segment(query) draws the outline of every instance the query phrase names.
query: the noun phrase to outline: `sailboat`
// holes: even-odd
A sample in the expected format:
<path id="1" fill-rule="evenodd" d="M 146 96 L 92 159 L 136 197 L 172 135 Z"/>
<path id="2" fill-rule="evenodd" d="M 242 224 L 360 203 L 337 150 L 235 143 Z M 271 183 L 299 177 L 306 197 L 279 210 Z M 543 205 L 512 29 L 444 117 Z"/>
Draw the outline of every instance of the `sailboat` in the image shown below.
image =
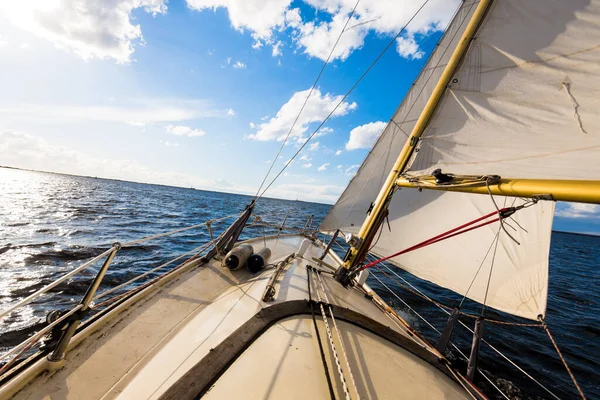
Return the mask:
<path id="1" fill-rule="evenodd" d="M 57 281 L 62 282 L 95 262 L 104 262 L 78 307 L 50 314 L 46 328 L 11 351 L 0 372 L 1 398 L 130 399 L 245 398 L 486 398 L 477 387 L 479 348 L 486 325 L 509 322 L 491 319 L 487 312 L 493 309 L 528 320 L 551 333 L 545 321 L 548 285 L 548 258 L 555 201 L 567 201 L 600 204 L 600 145 L 597 89 L 600 85 L 600 1 L 492 0 L 464 0 L 425 66 L 358 171 L 318 229 L 332 238 L 321 240 L 308 224 L 299 232 L 272 235 L 237 241 L 246 225 L 266 223 L 254 214 L 255 200 L 219 235 L 212 235 L 216 221 L 174 231 L 201 228 L 209 230 L 211 241 L 176 259 L 181 264 L 143 285 L 112 297 L 96 291 L 119 249 L 174 233 L 170 232 L 114 246 Z M 365 283 L 370 273 L 385 262 L 481 304 L 473 328 L 473 341 L 466 371 L 455 367 L 445 354 L 463 302 L 455 304 L 437 344 L 429 342 Z M 2 318 L 50 290 L 47 286 L 0 313 Z M 45 335 L 48 343 L 21 362 L 14 362 Z M 344 257 L 339 257 L 332 248 L 343 235 L 349 247 Z M 262 256 L 262 264 L 250 268 L 249 257 Z M 561 356 L 582 398 L 584 394 Z"/>

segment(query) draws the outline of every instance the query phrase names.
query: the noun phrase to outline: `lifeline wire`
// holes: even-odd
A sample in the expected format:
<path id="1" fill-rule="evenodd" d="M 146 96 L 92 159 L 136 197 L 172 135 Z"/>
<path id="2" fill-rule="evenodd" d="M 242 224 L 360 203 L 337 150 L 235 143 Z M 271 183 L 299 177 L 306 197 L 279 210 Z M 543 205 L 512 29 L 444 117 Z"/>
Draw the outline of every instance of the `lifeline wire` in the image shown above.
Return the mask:
<path id="1" fill-rule="evenodd" d="M 481 340 L 487 345 L 495 352 L 509 363 L 518 370 L 544 390 L 555 399 L 559 400 L 561 399 L 531 375 L 503 353 L 495 347 L 485 339 Z M 419 290 L 399 275 L 395 275 L 401 279 L 407 284 L 415 290 L 420 292 Z M 472 329 L 464 323 L 458 319 L 459 324 L 461 325 L 470 332 L 474 333 Z M 462 354 L 465 359 L 468 360 L 468 358 L 454 343 L 450 342 L 457 351 Z M 449 311 L 434 303 L 433 304 L 435 305 L 448 315 L 450 315 Z M 477 371 L 488 380 L 488 382 L 495 386 L 489 378 L 479 370 Z M 388 291 L 402 301 L 397 294 L 388 288 Z M 432 328 L 441 335 L 441 332 L 434 327 Z M 504 395 L 500 390 L 500 389 L 496 387 L 500 392 Z M 419 313 L 414 312 L 419 316 Z"/>

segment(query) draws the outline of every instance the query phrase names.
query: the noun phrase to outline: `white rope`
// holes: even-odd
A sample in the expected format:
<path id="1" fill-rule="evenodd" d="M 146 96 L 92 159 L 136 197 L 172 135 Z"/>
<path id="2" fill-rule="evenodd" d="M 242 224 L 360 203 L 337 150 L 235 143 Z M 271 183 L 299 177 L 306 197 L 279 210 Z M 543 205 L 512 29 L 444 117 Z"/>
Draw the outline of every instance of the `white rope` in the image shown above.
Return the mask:
<path id="1" fill-rule="evenodd" d="M 325 289 L 324 283 L 320 274 L 317 271 L 316 275 L 321 285 L 325 299 L 328 304 L 330 314 L 340 345 L 351 380 L 358 399 L 360 399 L 360 395 L 351 369 L 347 353 L 344 346 L 340 331 L 337 325 L 336 321 L 334 317 L 332 308 Z"/>
<path id="2" fill-rule="evenodd" d="M 12 306 L 0 312 L 0 319 L 1 319 L 16 309 L 22 306 L 27 304 L 36 298 L 45 293 L 84 269 L 90 266 L 98 260 L 106 256 L 113 251 L 115 251 L 114 247 L 107 250 L 83 264 L 77 268 L 51 283 L 39 290 L 28 296 L 22 300 L 16 303 Z"/>
<path id="3" fill-rule="evenodd" d="M 349 391 L 343 372 L 333 339 L 333 338 L 327 319 L 320 294 L 319 288 L 316 284 L 315 287 L 318 300 L 322 316 L 327 333 L 329 340 L 329 342 L 339 374 L 346 400 L 351 400 Z"/>
<path id="4" fill-rule="evenodd" d="M 505 355 L 492 345 L 486 340 L 482 338 L 482 341 L 488 345 L 488 346 L 512 365 L 522 373 L 534 382 L 552 396 L 557 399 L 561 399 L 533 377 Z M 390 270 L 393 274 L 404 282 L 416 291 L 424 296 L 426 296 L 418 289 L 392 270 Z M 473 330 L 465 324 L 462 321 L 458 320 L 459 323 L 473 334 Z M 438 305 L 435 305 L 448 315 L 450 315 L 449 311 Z M 388 288 L 388 290 L 392 290 Z M 396 294 L 392 292 L 394 295 Z M 436 330 L 438 333 L 440 332 Z"/>

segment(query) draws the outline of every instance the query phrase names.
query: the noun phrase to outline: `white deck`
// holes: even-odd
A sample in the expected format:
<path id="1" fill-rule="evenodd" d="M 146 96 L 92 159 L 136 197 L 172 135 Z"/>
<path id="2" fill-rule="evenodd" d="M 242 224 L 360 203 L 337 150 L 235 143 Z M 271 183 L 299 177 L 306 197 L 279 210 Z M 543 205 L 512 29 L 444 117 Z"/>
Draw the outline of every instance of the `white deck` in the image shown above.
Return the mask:
<path id="1" fill-rule="evenodd" d="M 189 270 L 134 305 L 89 336 L 67 354 L 62 368 L 42 375 L 16 394 L 15 399 L 156 399 L 220 343 L 263 308 L 286 301 L 309 299 L 306 264 L 317 265 L 311 260 L 322 253 L 321 247 L 312 244 L 302 258 L 295 258 L 279 278 L 274 301 L 267 303 L 261 301 L 267 282 L 275 269 L 267 269 L 255 275 L 243 270 L 232 272 L 215 262 Z M 278 322 L 252 344 L 220 378 L 205 397 L 212 398 L 228 398 L 235 395 L 245 398 L 330 398 L 311 316 L 297 316 Z M 380 337 L 349 324 L 338 322 L 361 398 L 469 398 L 461 386 L 421 359 Z M 382 311 L 358 289 L 346 289 L 329 278 L 325 278 L 330 303 L 357 311 L 411 338 L 401 322 Z M 278 262 L 297 250 L 303 238 L 298 235 L 267 239 L 266 245 L 274 252 L 270 263 Z M 317 320 L 330 374 L 337 396 L 344 397 L 322 320 L 318 311 Z M 327 255 L 324 261 L 331 265 L 338 266 L 336 258 Z M 257 249 L 263 246 L 263 238 L 251 242 Z M 10 392 L 0 391 L 0 396 L 9 397 Z M 43 360 L 38 367 L 45 367 Z"/>

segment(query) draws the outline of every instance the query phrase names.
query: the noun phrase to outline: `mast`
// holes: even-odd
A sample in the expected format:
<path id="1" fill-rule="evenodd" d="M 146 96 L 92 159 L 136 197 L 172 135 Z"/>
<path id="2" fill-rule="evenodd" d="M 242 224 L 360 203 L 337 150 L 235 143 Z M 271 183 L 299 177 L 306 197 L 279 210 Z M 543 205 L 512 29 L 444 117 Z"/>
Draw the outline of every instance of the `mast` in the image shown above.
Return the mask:
<path id="1" fill-rule="evenodd" d="M 335 275 L 336 279 L 345 286 L 348 285 L 357 266 L 365 258 L 377 230 L 384 221 L 393 194 L 396 189 L 396 181 L 404 171 L 417 144 L 454 74 L 487 12 L 493 0 L 481 0 L 452 55 L 420 116 L 379 193 L 359 231 L 357 240 L 353 240 L 349 251 L 346 256 L 344 265 L 338 268 Z"/>

